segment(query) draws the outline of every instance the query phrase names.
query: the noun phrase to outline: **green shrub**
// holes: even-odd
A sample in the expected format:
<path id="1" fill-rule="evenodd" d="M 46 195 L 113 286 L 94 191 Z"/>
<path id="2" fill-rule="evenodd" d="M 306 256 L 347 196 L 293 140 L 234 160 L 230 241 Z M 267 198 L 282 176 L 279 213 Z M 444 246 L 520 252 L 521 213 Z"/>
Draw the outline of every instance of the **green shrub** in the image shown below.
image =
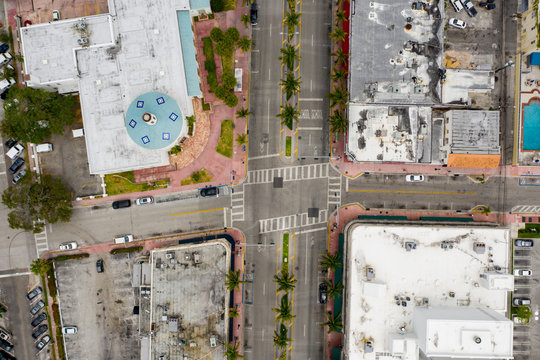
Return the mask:
<path id="1" fill-rule="evenodd" d="M 238 103 L 238 99 L 234 94 L 230 93 L 226 98 L 224 101 L 227 106 L 233 108 L 231 107 L 235 107 Z"/>
<path id="2" fill-rule="evenodd" d="M 81 254 L 66 255 L 62 255 L 58 256 L 53 259 L 55 261 L 60 262 L 68 260 L 72 260 L 79 259 L 88 258 L 90 254 L 86 253 L 79 253 Z"/>
<path id="3" fill-rule="evenodd" d="M 210 109 L 210 104 L 206 103 L 203 98 L 202 103 L 202 107 L 203 111 L 209 111 Z"/>
<path id="4" fill-rule="evenodd" d="M 216 65 L 214 60 L 212 59 L 208 60 L 206 60 L 204 64 L 205 65 L 205 69 L 210 73 L 211 72 L 216 72 Z"/>
<path id="5" fill-rule="evenodd" d="M 225 37 L 231 40 L 233 41 L 231 42 L 235 42 L 239 39 L 240 35 L 239 30 L 235 27 L 231 27 L 227 29 L 225 33 Z"/>
<path id="6" fill-rule="evenodd" d="M 52 268 L 47 272 L 47 285 L 49 289 L 51 297 L 52 296 L 56 301 L 57 290 L 54 272 Z"/>
<path id="7" fill-rule="evenodd" d="M 216 66 L 214 56 L 212 40 L 208 37 L 202 39 L 203 43 L 203 52 L 206 59 L 204 65 L 208 73 L 206 78 L 209 88 L 210 92 L 215 92 L 215 90 L 218 85 L 216 70 Z"/>
<path id="8" fill-rule="evenodd" d="M 234 47 L 234 43 L 231 39 L 227 38 L 225 38 L 215 44 L 215 53 L 221 56 L 223 56 L 227 55 L 232 51 Z"/>
<path id="9" fill-rule="evenodd" d="M 210 4 L 212 12 L 220 12 L 224 10 L 225 6 L 224 0 L 210 0 Z"/>
<path id="10" fill-rule="evenodd" d="M 229 93 L 229 91 L 223 86 L 218 86 L 215 91 L 215 95 L 218 99 L 225 100 L 227 97 Z"/>
<path id="11" fill-rule="evenodd" d="M 210 32 L 210 38 L 213 42 L 217 43 L 224 39 L 224 34 L 222 30 L 218 27 L 214 27 Z"/>
<path id="12" fill-rule="evenodd" d="M 138 252 L 142 251 L 143 247 L 141 246 L 137 246 L 135 247 L 121 248 L 117 248 L 110 251 L 110 254 L 114 254 L 112 255 L 124 253 Z"/>
<path id="13" fill-rule="evenodd" d="M 182 147 L 180 145 L 176 145 L 172 147 L 169 151 L 171 154 L 176 155 L 182 151 Z"/>
<path id="14" fill-rule="evenodd" d="M 229 90 L 233 90 L 237 83 L 237 81 L 235 77 L 231 72 L 228 71 L 223 73 L 221 79 L 223 87 L 224 87 Z"/>

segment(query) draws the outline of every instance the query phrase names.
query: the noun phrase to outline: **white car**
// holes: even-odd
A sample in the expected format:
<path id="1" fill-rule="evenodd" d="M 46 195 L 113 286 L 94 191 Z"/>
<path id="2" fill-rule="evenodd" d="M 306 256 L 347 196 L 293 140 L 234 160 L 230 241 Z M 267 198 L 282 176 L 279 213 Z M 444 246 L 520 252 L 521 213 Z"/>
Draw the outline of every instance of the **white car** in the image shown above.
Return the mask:
<path id="1" fill-rule="evenodd" d="M 62 333 L 65 334 L 76 334 L 78 330 L 79 329 L 75 326 L 67 326 L 62 328 Z"/>
<path id="2" fill-rule="evenodd" d="M 405 178 L 407 182 L 423 182 L 424 180 L 424 176 L 422 175 L 415 175 L 409 174 L 411 175 L 405 175 L 407 176 Z"/>
<path id="3" fill-rule="evenodd" d="M 460 0 L 450 0 L 450 1 L 456 12 L 459 12 L 463 10 L 463 6 Z"/>
<path id="4" fill-rule="evenodd" d="M 129 234 L 125 234 L 127 235 L 119 235 L 114 238 L 114 243 L 117 244 L 121 244 L 135 241 L 133 235 Z"/>
<path id="5" fill-rule="evenodd" d="M 152 202 L 154 201 L 153 197 L 149 196 L 147 197 L 143 197 L 136 199 L 136 204 L 138 205 L 142 205 L 154 203 Z"/>
<path id="6" fill-rule="evenodd" d="M 65 243 L 60 245 L 60 250 L 64 250 L 62 251 L 77 249 L 78 246 L 76 242 L 68 242 L 70 243 Z"/>
<path id="7" fill-rule="evenodd" d="M 514 276 L 532 276 L 532 272 L 531 270 L 523 269 L 515 269 L 514 272 Z"/>
<path id="8" fill-rule="evenodd" d="M 463 21 L 455 18 L 450 18 L 448 22 L 449 25 L 460 29 L 465 29 L 466 27 L 466 22 Z"/>

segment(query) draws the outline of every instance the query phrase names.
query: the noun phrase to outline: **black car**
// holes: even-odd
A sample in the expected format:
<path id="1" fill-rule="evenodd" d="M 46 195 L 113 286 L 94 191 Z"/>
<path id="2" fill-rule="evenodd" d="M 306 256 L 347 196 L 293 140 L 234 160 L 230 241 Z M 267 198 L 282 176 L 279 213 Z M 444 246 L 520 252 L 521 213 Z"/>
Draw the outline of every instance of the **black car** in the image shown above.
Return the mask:
<path id="1" fill-rule="evenodd" d="M 1 351 L 0 352 L 0 360 L 16 360 L 16 358 L 5 352 Z"/>
<path id="2" fill-rule="evenodd" d="M 42 293 L 42 288 L 39 286 L 37 286 L 37 287 L 30 291 L 26 296 L 27 300 L 31 301 L 33 299 L 38 296 L 38 295 Z"/>
<path id="3" fill-rule="evenodd" d="M 14 162 L 8 169 L 9 173 L 13 175 L 14 174 L 24 165 L 25 161 L 25 160 L 20 157 L 18 157 Z"/>
<path id="4" fill-rule="evenodd" d="M 42 325 L 40 325 L 32 334 L 32 336 L 35 340 L 48 330 L 48 326 L 44 324 Z"/>
<path id="5" fill-rule="evenodd" d="M 7 352 L 11 352 L 13 348 L 13 346 L 8 342 L 2 339 L 0 339 L 0 349 L 2 349 L 6 351 Z"/>
<path id="6" fill-rule="evenodd" d="M 6 99 L 10 88 L 7 88 L 7 89 L 3 91 L 0 95 L 0 99 L 4 100 Z"/>
<path id="7" fill-rule="evenodd" d="M 320 285 L 319 283 L 319 303 L 324 304 L 327 302 L 327 286 L 325 283 L 321 283 Z"/>
<path id="8" fill-rule="evenodd" d="M 47 315 L 43 312 L 35 318 L 31 323 L 31 325 L 33 328 L 37 326 L 43 322 L 47 317 Z"/>
<path id="9" fill-rule="evenodd" d="M 211 197 L 218 196 L 219 192 L 219 189 L 216 187 L 208 187 L 200 190 L 200 196 L 205 197 Z"/>
<path id="10" fill-rule="evenodd" d="M 533 247 L 534 243 L 533 240 L 529 239 L 516 239 L 515 242 L 515 246 L 518 247 Z"/>
<path id="11" fill-rule="evenodd" d="M 96 261 L 96 268 L 98 273 L 102 273 L 104 272 L 104 268 L 103 261 L 104 260 L 100 259 Z"/>
<path id="12" fill-rule="evenodd" d="M 250 16 L 251 24 L 253 25 L 257 25 L 258 17 L 258 6 L 256 3 L 252 3 L 250 9 Z"/>
<path id="13" fill-rule="evenodd" d="M 2 53 L 2 54 L 6 52 L 9 48 L 9 46 L 7 44 L 3 43 L 0 46 L 0 53 Z"/>
<path id="14" fill-rule="evenodd" d="M 131 201 L 127 199 L 126 200 L 122 200 L 114 201 L 112 204 L 113 209 L 126 208 L 131 206 Z"/>
<path id="15" fill-rule="evenodd" d="M 5 146 L 9 149 L 15 145 L 18 141 L 14 139 L 10 139 L 5 142 Z"/>

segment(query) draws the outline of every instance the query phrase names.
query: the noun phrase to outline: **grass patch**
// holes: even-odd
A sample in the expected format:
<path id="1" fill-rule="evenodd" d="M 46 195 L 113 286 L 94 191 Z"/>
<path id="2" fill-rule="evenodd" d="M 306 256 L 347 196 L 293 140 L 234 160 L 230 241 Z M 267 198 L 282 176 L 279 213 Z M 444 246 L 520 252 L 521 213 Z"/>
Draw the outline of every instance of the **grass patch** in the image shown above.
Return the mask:
<path id="1" fill-rule="evenodd" d="M 216 66 L 214 58 L 214 54 L 212 41 L 209 36 L 202 39 L 203 43 L 203 52 L 206 60 L 205 61 L 204 66 L 207 72 L 208 72 L 207 77 L 207 81 L 209 88 L 209 92 L 214 92 L 218 85 L 216 70 Z"/>
<path id="2" fill-rule="evenodd" d="M 209 111 L 210 109 L 210 104 L 205 102 L 203 97 L 202 102 L 202 107 L 203 111 Z"/>
<path id="3" fill-rule="evenodd" d="M 105 175 L 105 179 L 106 189 L 108 195 L 114 195 L 119 194 L 136 192 L 153 190 L 160 187 L 167 187 L 170 181 L 169 179 L 162 180 L 154 182 L 157 186 L 152 186 L 147 183 L 135 184 L 134 181 L 134 175 L 133 171 L 124 172 L 115 174 L 111 174 Z"/>
<path id="4" fill-rule="evenodd" d="M 191 176 L 181 180 L 181 185 L 186 185 L 200 183 L 208 182 L 212 181 L 212 177 L 208 172 L 207 170 L 203 169 L 200 170 L 191 174 Z"/>
<path id="5" fill-rule="evenodd" d="M 222 65 L 223 69 L 223 72 L 229 71 L 229 72 L 234 74 L 234 56 L 235 48 L 234 45 L 230 52 L 223 56 L 221 56 Z"/>
<path id="6" fill-rule="evenodd" d="M 229 158 L 232 158 L 233 148 L 233 134 L 234 124 L 233 120 L 223 120 L 221 124 L 221 132 L 218 144 L 216 150 L 218 153 Z"/>
<path id="7" fill-rule="evenodd" d="M 524 229 L 520 229 L 519 228 L 518 233 L 520 237 L 529 238 L 540 238 L 540 224 L 538 224 L 526 223 Z"/>
<path id="8" fill-rule="evenodd" d="M 284 233 L 283 236 L 283 241 L 282 262 L 282 270 L 281 268 L 282 273 L 288 273 L 288 269 L 289 251 L 289 233 Z"/>
<path id="9" fill-rule="evenodd" d="M 225 4 L 224 11 L 235 10 L 236 8 L 236 0 L 224 0 Z"/>
<path id="10" fill-rule="evenodd" d="M 82 254 L 66 255 L 61 255 L 54 258 L 53 260 L 58 262 L 70 260 L 88 258 L 90 254 L 86 253 L 80 253 Z"/>
<path id="11" fill-rule="evenodd" d="M 110 251 L 110 254 L 116 255 L 115 254 L 127 253 L 138 252 L 142 251 L 143 247 L 141 246 L 135 246 L 137 247 L 120 248 L 114 249 Z"/>
<path id="12" fill-rule="evenodd" d="M 292 140 L 290 136 L 287 136 L 286 139 L 286 156 L 291 156 L 291 154 Z"/>
<path id="13" fill-rule="evenodd" d="M 56 344 L 58 348 L 58 350 L 59 358 L 63 360 L 64 359 L 66 358 L 65 354 L 65 350 L 63 340 L 62 328 L 61 325 L 59 308 L 57 304 L 53 304 L 52 307 L 53 317 L 56 328 Z"/>
<path id="14" fill-rule="evenodd" d="M 47 277 L 47 282 L 48 288 L 54 301 L 56 302 L 57 289 L 56 284 L 55 278 L 54 271 L 51 266 L 51 270 L 46 273 Z"/>

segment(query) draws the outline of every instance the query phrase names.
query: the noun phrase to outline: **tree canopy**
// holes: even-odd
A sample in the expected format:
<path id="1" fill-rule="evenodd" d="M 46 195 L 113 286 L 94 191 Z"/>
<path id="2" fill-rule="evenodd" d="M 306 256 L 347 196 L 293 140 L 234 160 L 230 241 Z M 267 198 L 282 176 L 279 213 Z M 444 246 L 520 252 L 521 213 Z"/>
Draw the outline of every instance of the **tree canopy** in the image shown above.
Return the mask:
<path id="1" fill-rule="evenodd" d="M 70 220 L 72 213 L 71 194 L 67 187 L 63 184 L 61 180 L 50 175 L 44 174 L 38 179 L 36 173 L 31 172 L 24 176 L 16 186 L 9 187 L 2 193 L 2 203 L 12 210 L 8 215 L 8 222 L 11 228 L 18 229 L 31 230 L 36 233 L 41 232 L 44 226 L 43 220 L 53 224 L 59 221 L 66 222 Z"/>
<path id="2" fill-rule="evenodd" d="M 22 88 L 13 86 L 10 90 L 4 103 L 5 117 L 4 121 L 0 124 L 0 131 L 5 138 L 16 138 L 24 142 L 39 143 L 54 134 L 63 134 L 65 126 L 71 125 L 75 119 L 77 110 L 79 105 L 75 97 L 71 95 L 62 96 L 57 93 L 28 87 Z"/>

